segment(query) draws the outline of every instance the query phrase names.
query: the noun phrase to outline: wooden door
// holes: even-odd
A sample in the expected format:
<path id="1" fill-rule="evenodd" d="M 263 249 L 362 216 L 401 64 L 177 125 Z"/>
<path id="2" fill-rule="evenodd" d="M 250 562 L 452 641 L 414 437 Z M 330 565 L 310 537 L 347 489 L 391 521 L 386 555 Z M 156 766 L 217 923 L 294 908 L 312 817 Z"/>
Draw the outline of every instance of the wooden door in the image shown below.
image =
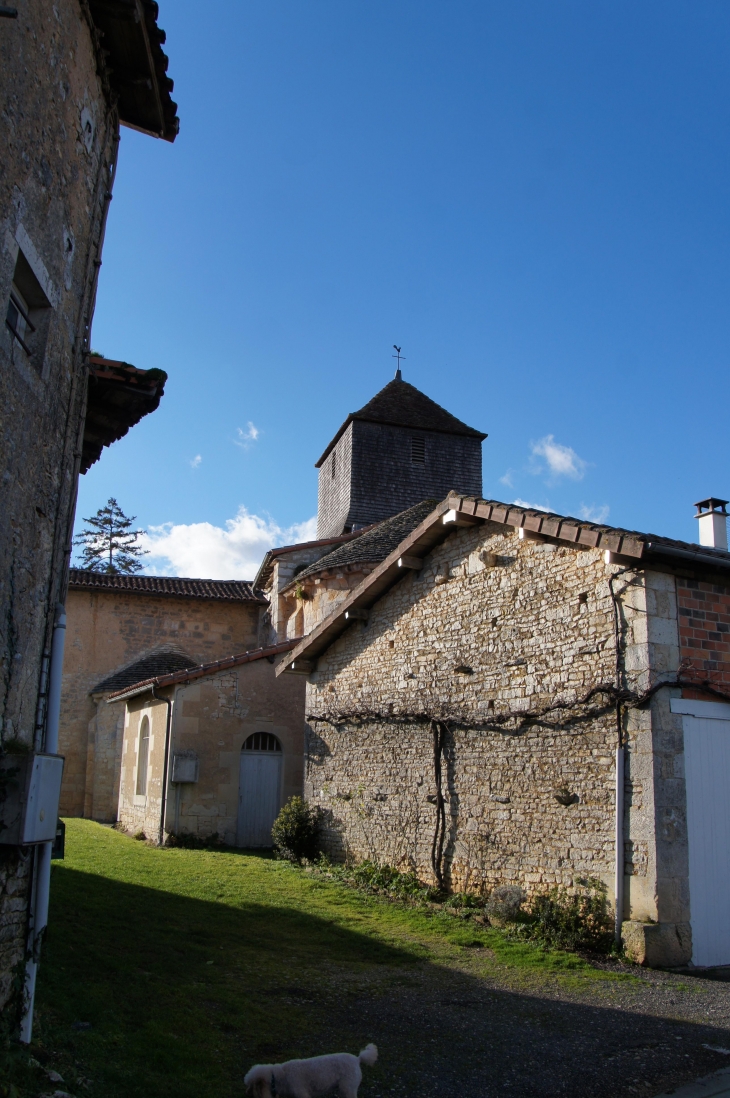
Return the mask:
<path id="1" fill-rule="evenodd" d="M 271 829 L 280 808 L 280 797 L 282 757 L 280 752 L 243 750 L 241 754 L 237 845 L 244 848 L 272 847 Z"/>

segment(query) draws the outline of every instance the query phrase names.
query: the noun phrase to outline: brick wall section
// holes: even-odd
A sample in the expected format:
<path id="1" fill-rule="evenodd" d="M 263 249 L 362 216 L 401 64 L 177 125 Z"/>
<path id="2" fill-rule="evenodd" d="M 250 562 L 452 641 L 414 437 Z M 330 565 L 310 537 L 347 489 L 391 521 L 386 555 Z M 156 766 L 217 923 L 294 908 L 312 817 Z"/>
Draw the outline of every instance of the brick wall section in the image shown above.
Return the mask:
<path id="1" fill-rule="evenodd" d="M 444 779 L 447 812 L 446 864 L 453 887 L 484 891 L 499 883 L 518 883 L 530 891 L 557 883 L 570 886 L 577 876 L 598 875 L 613 894 L 614 852 L 615 710 L 570 724 L 488 727 L 491 715 L 525 712 L 561 700 L 573 701 L 599 682 L 614 682 L 613 608 L 607 580 L 615 570 L 598 552 L 518 540 L 517 535 L 489 523 L 453 534 L 427 557 L 420 573 L 405 577 L 371 608 L 368 624 L 354 623 L 319 659 L 308 689 L 307 794 L 327 812 L 326 842 L 334 857 L 373 858 L 415 868 L 422 878 L 431 878 L 430 855 L 435 819 L 433 753 L 429 722 L 412 717 L 420 713 L 450 720 Z M 627 867 L 626 917 L 668 920 L 684 926 L 688 918 L 683 790 L 676 779 L 681 765 L 682 733 L 662 692 L 648 709 L 629 711 L 625 832 Z M 677 671 L 678 650 L 673 577 L 649 572 L 620 578 L 615 586 L 621 600 L 626 683 L 638 691 L 648 686 L 651 674 Z M 555 790 L 563 787 L 576 795 L 578 801 L 566 807 L 556 801 Z M 496 554 L 497 566 L 485 566 L 483 552 Z"/>
<path id="2" fill-rule="evenodd" d="M 679 621 L 679 633 L 682 659 L 686 661 L 690 672 L 730 692 L 730 589 L 722 585 L 678 577 L 676 581 Z"/>
<path id="3" fill-rule="evenodd" d="M 59 750 L 66 757 L 61 804 L 61 814 L 110 821 L 116 820 L 119 772 L 122 743 L 116 710 L 106 706 L 102 696 L 93 699 L 89 692 L 109 674 L 160 646 L 173 645 L 200 664 L 259 647 L 259 620 L 265 607 L 253 604 L 193 598 L 157 597 L 134 593 L 70 589 L 67 600 L 67 633 L 63 676 Z"/>
<path id="4" fill-rule="evenodd" d="M 327 537 L 342 533 L 345 525 L 366 525 L 392 516 L 427 498 L 442 499 L 452 490 L 480 497 L 482 485 L 482 466 L 481 443 L 477 438 L 355 420 L 351 423 L 319 471 L 318 537 Z M 425 439 L 425 465 L 412 463 L 411 444 L 414 436 Z M 331 464 L 334 452 L 338 454 L 336 478 L 331 478 Z"/>
<path id="5" fill-rule="evenodd" d="M 87 23 L 78 0 L 26 0 L 16 20 L 2 19 L 0 61 L 5 95 L 0 121 L 2 168 L 0 172 L 0 449 L 4 458 L 0 488 L 0 744 L 33 744 L 43 648 L 49 643 L 54 604 L 63 596 L 64 550 L 68 540 L 75 486 L 74 463 L 85 398 L 86 378 L 82 357 L 100 224 L 112 180 L 110 170 L 119 124 L 105 101 Z M 22 957 L 25 941 L 28 874 L 23 854 L 4 847 L 0 851 L 0 1010 L 7 999 L 11 967 Z M 4 323 L 19 250 L 25 255 L 52 305 L 41 313 L 28 358 Z"/>

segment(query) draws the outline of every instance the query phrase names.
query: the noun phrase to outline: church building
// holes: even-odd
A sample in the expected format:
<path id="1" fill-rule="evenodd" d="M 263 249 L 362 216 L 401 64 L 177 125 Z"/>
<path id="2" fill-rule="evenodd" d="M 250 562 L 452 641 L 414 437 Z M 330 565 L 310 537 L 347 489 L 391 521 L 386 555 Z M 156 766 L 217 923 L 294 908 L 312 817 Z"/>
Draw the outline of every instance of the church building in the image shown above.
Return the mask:
<path id="1" fill-rule="evenodd" d="M 481 443 L 488 435 L 465 424 L 403 379 L 399 368 L 396 377 L 360 410 L 349 415 L 319 458 L 318 538 L 326 538 L 349 533 L 390 517 L 428 498 L 441 499 L 452 489 L 468 494 L 482 495 L 482 464 Z"/>
<path id="2" fill-rule="evenodd" d="M 362 410 L 350 414 L 319 461 L 319 539 L 269 550 L 253 582 L 104 574 L 72 568 L 67 602 L 68 632 L 64 668 L 59 750 L 66 756 L 61 811 L 106 822 L 118 821 L 151 837 L 163 832 L 217 833 L 230 844 L 269 845 L 271 822 L 285 798 L 303 790 L 305 681 L 300 679 L 277 680 L 272 664 L 318 622 L 418 524 L 448 488 L 481 491 L 481 432 L 469 427 L 401 378 L 400 372 Z M 254 766 L 277 788 L 258 791 L 253 811 L 247 801 Z M 162 792 L 165 779 L 174 787 L 174 797 Z M 173 715 L 167 727 L 168 700 Z M 194 782 L 179 777 L 194 774 Z"/>

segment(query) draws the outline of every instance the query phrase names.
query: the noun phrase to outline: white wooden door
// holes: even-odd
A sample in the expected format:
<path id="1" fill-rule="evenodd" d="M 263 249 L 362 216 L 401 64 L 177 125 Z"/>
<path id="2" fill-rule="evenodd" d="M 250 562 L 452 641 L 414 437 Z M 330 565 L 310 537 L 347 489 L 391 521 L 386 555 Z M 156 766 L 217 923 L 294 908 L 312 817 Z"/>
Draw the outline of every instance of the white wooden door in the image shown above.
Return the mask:
<path id="1" fill-rule="evenodd" d="M 280 794 L 282 755 L 275 752 L 246 750 L 241 752 L 240 771 L 238 825 L 237 845 L 244 848 L 272 847 L 271 829 L 280 808 Z"/>
<path id="2" fill-rule="evenodd" d="M 730 706 L 716 703 L 694 703 L 691 707 L 697 715 L 683 716 L 689 860 L 690 904 L 693 951 L 692 962 L 699 966 L 730 965 Z M 685 711 L 690 705 L 684 702 Z"/>

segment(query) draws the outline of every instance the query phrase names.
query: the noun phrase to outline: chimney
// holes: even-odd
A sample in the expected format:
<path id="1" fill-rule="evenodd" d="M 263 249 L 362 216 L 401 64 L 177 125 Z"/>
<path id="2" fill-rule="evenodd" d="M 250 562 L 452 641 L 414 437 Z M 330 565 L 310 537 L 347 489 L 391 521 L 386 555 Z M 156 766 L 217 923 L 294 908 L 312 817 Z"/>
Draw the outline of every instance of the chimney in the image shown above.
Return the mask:
<path id="1" fill-rule="evenodd" d="M 695 516 L 699 521 L 699 541 L 700 545 L 728 551 L 727 524 L 727 515 L 726 506 L 730 501 L 710 497 L 695 504 L 697 511 Z"/>

